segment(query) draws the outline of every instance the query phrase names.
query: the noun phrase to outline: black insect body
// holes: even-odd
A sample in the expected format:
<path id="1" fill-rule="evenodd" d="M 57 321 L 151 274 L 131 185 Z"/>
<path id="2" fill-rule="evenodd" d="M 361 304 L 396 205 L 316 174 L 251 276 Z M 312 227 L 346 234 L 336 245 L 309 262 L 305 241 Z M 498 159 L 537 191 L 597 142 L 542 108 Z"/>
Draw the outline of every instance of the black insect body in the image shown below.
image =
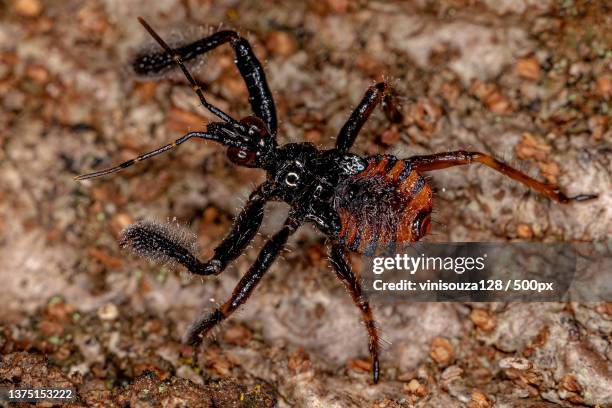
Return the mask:
<path id="1" fill-rule="evenodd" d="M 211 313 L 196 320 L 186 335 L 186 342 L 196 345 L 216 325 L 228 317 L 246 301 L 285 245 L 289 237 L 305 222 L 310 222 L 331 240 L 330 260 L 338 278 L 343 282 L 361 313 L 368 333 L 374 383 L 379 379 L 379 339 L 371 308 L 347 259 L 347 252 L 368 253 L 378 246 L 417 241 L 429 232 L 432 207 L 432 191 L 420 172 L 473 163 L 481 163 L 515 180 L 560 203 L 592 199 L 594 195 L 566 196 L 555 187 L 539 182 L 484 153 L 458 151 L 399 159 L 390 155 L 363 157 L 349 152 L 360 130 L 376 106 L 381 104 L 390 120 L 397 121 L 401 116 L 396 108 L 391 90 L 387 83 L 379 83 L 370 87 L 339 133 L 335 149 L 319 150 L 311 143 L 293 143 L 280 146 L 276 142 L 277 122 L 275 106 L 262 69 L 248 42 L 233 31 L 223 31 L 178 49 L 171 49 L 141 17 L 141 23 L 163 48 L 163 52 L 141 56 L 134 63 L 134 70 L 144 75 L 160 72 L 176 64 L 182 71 L 204 106 L 222 120 L 208 125 L 206 131 L 189 133 L 171 143 L 112 168 L 76 177 L 80 180 L 109 174 L 167 151 L 191 139 L 212 140 L 228 147 L 227 155 L 234 164 L 266 170 L 267 178 L 250 196 L 229 233 L 216 249 L 211 259 L 202 263 L 188 244 L 152 223 L 140 222 L 132 225 L 123 232 L 123 243 L 143 255 L 159 259 L 170 259 L 184 265 L 190 272 L 200 275 L 218 275 L 241 254 L 258 230 L 262 221 L 265 204 L 269 201 L 282 201 L 290 205 L 290 213 L 280 230 L 265 243 L 254 263 L 238 283 L 229 300 Z M 238 121 L 209 103 L 183 62 L 228 42 L 235 50 L 237 66 L 247 85 L 250 103 L 255 115 Z"/>

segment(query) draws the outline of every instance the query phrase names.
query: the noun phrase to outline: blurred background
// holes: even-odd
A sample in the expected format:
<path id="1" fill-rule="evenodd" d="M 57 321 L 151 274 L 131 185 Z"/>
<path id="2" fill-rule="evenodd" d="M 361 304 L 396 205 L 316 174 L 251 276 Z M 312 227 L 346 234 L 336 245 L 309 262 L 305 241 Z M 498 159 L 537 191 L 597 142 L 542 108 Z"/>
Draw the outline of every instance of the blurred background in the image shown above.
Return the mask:
<path id="1" fill-rule="evenodd" d="M 197 234 L 202 257 L 210 256 L 263 172 L 232 166 L 220 145 L 196 142 L 112 176 L 78 183 L 73 176 L 119 163 L 203 127 L 210 118 L 181 76 L 172 71 L 157 78 L 137 78 L 130 70 L 130 60 L 139 52 L 158 49 L 135 19 L 141 14 L 173 45 L 183 44 L 222 29 L 235 29 L 248 38 L 264 65 L 280 116 L 280 143 L 309 141 L 328 149 L 350 112 L 372 81 L 391 80 L 402 103 L 403 123 L 391 126 L 378 110 L 361 133 L 353 151 L 365 154 L 387 153 L 404 156 L 470 148 L 494 154 L 538 178 L 559 185 L 570 194 L 599 193 L 597 201 L 563 206 L 539 197 L 489 169 L 476 166 L 431 173 L 436 212 L 430 241 L 609 241 L 612 231 L 611 159 L 612 11 L 606 1 L 457 0 L 400 2 L 331 0 L 311 1 L 99 0 L 7 0 L 0 2 L 0 240 L 0 279 L 3 285 L 0 309 L 0 385 L 75 386 L 82 405 L 261 406 L 493 407 L 612 406 L 612 303 L 409 303 L 374 306 L 384 340 L 381 384 L 371 386 L 366 336 L 352 301 L 327 265 L 325 240 L 310 227 L 301 229 L 247 304 L 196 350 L 179 343 L 188 323 L 200 313 L 225 300 L 267 236 L 281 223 L 287 208 L 272 204 L 254 245 L 218 278 L 195 279 L 177 267 L 156 265 L 121 250 L 116 242 L 121 230 L 138 219 L 176 220 Z M 191 65 L 211 101 L 237 118 L 250 114 L 246 90 L 233 62 L 232 49 L 225 45 Z"/>

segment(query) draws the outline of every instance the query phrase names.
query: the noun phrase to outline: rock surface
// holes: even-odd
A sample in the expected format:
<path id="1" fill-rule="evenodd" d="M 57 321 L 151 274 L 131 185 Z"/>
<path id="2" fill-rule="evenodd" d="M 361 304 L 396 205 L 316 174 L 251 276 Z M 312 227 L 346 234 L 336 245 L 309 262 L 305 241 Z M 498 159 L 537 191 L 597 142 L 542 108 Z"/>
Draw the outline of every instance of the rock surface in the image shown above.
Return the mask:
<path id="1" fill-rule="evenodd" d="M 388 153 L 405 156 L 464 148 L 491 152 L 571 193 L 600 193 L 594 202 L 562 206 L 538 197 L 488 169 L 475 167 L 431 173 L 437 211 L 431 241 L 502 241 L 516 239 L 540 241 L 606 241 L 612 233 L 611 120 L 612 12 L 605 1 L 580 2 L 488 1 L 464 2 L 226 1 L 76 1 L 46 2 L 17 0 L 4 2 L 0 32 L 0 184 L 0 281 L 4 282 L 0 317 L 0 385 L 71 385 L 77 389 L 82 406 L 169 406 L 480 407 L 612 406 L 611 304 L 539 304 L 401 303 L 374 308 L 385 341 L 380 385 L 369 384 L 366 338 L 355 307 L 327 265 L 325 241 L 308 226 L 294 237 L 287 252 L 268 273 L 249 302 L 196 351 L 179 343 L 191 318 L 225 300 L 267 236 L 277 228 L 287 209 L 271 204 L 255 244 L 219 278 L 199 280 L 176 268 L 152 264 L 121 251 L 116 242 L 121 230 L 138 219 L 176 219 L 197 233 L 202 256 L 210 255 L 262 173 L 232 166 L 218 146 L 197 142 L 111 177 L 79 183 L 72 176 L 117 163 L 202 127 L 212 117 L 201 109 L 183 78 L 173 72 L 145 81 L 129 72 L 129 61 L 139 49 L 157 49 L 135 19 L 141 14 L 172 43 L 183 43 L 223 27 L 235 28 L 248 37 L 263 61 L 281 118 L 279 142 L 309 141 L 331 148 L 335 135 L 371 81 L 389 77 L 402 101 L 403 123 L 394 129 L 378 111 L 364 129 L 353 150 L 369 154 Z M 192 65 L 210 100 L 239 118 L 249 113 L 248 98 L 227 47 Z"/>

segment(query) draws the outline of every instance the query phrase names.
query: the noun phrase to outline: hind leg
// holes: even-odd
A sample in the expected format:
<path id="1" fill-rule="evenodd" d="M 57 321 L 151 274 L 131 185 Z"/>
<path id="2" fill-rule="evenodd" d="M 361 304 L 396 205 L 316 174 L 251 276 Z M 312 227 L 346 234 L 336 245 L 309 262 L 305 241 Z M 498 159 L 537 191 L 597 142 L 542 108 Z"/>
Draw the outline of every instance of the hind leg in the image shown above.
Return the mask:
<path id="1" fill-rule="evenodd" d="M 373 382 L 377 383 L 379 379 L 379 338 L 378 333 L 369 302 L 366 297 L 362 292 L 361 286 L 351 269 L 346 257 L 346 251 L 341 245 L 333 245 L 331 249 L 330 260 L 338 278 L 342 281 L 352 298 L 356 306 L 360 309 L 366 329 L 368 333 L 368 346 L 371 358 Z"/>
<path id="2" fill-rule="evenodd" d="M 504 175 L 517 181 L 526 186 L 551 199 L 560 203 L 568 203 L 572 201 L 584 201 L 597 198 L 597 194 L 585 194 L 569 197 L 562 193 L 557 186 L 544 183 L 534 179 L 522 172 L 500 161 L 489 155 L 479 152 L 457 151 L 448 152 L 422 156 L 412 156 L 406 160 L 410 163 L 412 169 L 419 172 L 436 170 L 450 167 L 475 163 L 480 163 L 499 172 Z"/>

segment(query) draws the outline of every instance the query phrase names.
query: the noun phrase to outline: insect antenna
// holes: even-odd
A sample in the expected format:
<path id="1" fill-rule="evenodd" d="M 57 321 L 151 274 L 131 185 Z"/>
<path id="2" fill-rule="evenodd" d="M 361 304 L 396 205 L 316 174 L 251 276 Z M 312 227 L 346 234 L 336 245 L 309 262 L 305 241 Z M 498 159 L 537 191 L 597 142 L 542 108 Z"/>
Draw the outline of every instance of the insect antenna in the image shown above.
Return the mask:
<path id="1" fill-rule="evenodd" d="M 124 162 L 116 166 L 98 171 L 74 177 L 74 179 L 79 181 L 82 180 L 99 177 L 114 173 L 131 166 L 136 163 L 161 154 L 176 147 L 192 137 L 196 136 L 196 132 L 193 132 L 182 137 L 172 142 L 154 150 L 143 154 L 133 159 Z M 204 135 L 204 133 L 200 133 L 198 134 Z"/>
<path id="2" fill-rule="evenodd" d="M 248 130 L 245 127 L 229 115 L 208 102 L 205 97 L 202 89 L 185 65 L 180 55 L 163 40 L 145 20 L 144 18 L 139 16 L 138 20 L 159 45 L 168 53 L 179 67 L 188 81 L 199 98 L 203 106 L 215 115 L 220 118 L 245 132 Z"/>

